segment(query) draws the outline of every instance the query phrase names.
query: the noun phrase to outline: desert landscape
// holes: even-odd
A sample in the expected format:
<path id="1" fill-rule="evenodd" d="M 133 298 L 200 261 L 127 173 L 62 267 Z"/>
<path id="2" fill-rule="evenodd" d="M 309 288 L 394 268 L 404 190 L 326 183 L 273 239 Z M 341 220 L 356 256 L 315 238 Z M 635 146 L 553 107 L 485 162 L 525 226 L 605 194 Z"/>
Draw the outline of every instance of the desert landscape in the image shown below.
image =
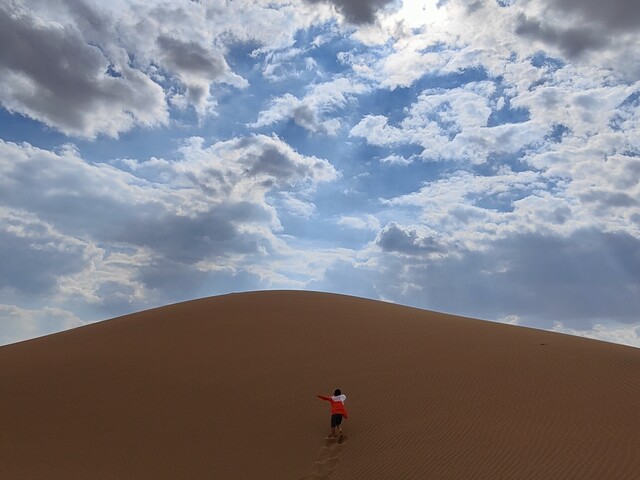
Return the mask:
<path id="1" fill-rule="evenodd" d="M 452 316 L 381 302 L 333 294 L 293 291 L 267 291 L 218 296 L 149 310 L 0 348 L 1 479 L 293 479 L 368 479 L 638 479 L 640 461 L 640 349 L 527 328 Z M 314 395 L 330 395 L 336 387 L 346 394 L 349 418 L 343 425 L 346 436 L 341 443 L 325 439 L 329 431 L 329 405 Z"/>

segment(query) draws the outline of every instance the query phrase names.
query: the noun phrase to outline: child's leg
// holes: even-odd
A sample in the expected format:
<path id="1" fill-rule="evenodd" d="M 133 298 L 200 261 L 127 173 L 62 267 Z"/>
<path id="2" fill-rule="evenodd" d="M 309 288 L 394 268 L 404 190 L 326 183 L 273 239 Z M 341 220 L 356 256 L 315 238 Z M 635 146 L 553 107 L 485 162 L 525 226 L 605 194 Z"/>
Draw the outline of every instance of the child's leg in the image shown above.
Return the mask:
<path id="1" fill-rule="evenodd" d="M 336 436 L 336 431 L 335 433 L 336 427 L 337 425 L 338 427 L 337 415 L 331 415 L 331 424 L 330 422 L 331 428 L 331 432 L 330 436 L 332 437 Z"/>

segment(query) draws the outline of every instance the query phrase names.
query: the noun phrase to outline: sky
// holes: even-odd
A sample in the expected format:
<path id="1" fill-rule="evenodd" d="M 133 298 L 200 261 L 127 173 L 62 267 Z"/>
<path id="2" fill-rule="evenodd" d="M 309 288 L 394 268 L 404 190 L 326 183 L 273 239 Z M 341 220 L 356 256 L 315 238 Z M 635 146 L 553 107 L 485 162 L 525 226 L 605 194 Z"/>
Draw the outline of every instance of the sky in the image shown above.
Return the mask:
<path id="1" fill-rule="evenodd" d="M 640 3 L 635 0 L 352 0 L 7 0 L 0 3 L 0 344 L 7 344 L 162 305 L 232 292 L 272 289 L 316 290 L 366 297 L 443 312 L 640 346 L 640 55 Z"/>

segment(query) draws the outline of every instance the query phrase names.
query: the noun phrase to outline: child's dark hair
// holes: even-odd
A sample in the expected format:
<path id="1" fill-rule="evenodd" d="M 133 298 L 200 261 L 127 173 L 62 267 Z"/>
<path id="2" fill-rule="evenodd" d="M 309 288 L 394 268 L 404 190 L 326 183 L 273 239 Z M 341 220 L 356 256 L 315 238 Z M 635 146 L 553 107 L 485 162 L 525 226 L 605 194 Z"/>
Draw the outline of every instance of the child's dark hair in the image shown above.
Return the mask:
<path id="1" fill-rule="evenodd" d="M 341 395 L 341 391 L 340 389 L 336 389 L 334 392 L 334 396 L 338 396 Z"/>

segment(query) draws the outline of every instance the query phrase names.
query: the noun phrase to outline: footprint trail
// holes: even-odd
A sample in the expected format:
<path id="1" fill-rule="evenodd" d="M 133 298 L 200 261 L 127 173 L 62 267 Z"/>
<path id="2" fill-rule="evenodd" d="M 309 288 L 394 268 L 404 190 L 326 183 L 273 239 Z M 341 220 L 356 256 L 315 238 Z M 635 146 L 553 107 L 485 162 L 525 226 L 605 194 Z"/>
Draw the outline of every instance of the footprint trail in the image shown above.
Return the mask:
<path id="1" fill-rule="evenodd" d="M 298 480 L 321 480 L 328 479 L 338 465 L 340 453 L 342 451 L 344 442 L 347 440 L 347 436 L 343 434 L 336 439 L 326 439 L 322 447 L 319 452 L 316 460 L 310 468 L 310 472 Z"/>

